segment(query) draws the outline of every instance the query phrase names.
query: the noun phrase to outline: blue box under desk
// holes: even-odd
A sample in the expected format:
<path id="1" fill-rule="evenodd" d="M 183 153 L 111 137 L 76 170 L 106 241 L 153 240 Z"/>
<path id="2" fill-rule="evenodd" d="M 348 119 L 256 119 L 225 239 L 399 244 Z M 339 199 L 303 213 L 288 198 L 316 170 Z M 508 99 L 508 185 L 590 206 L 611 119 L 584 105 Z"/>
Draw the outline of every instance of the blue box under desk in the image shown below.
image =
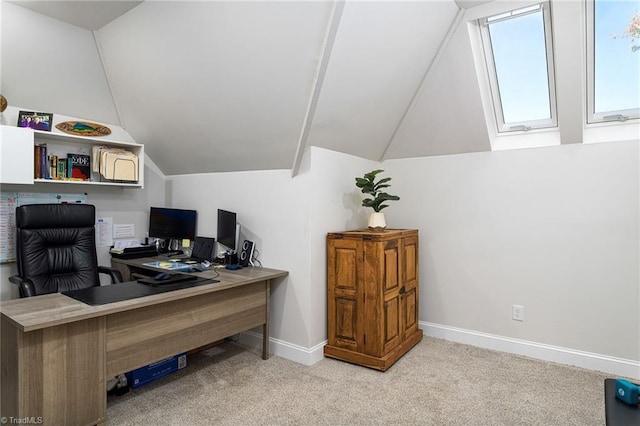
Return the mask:
<path id="1" fill-rule="evenodd" d="M 134 389 L 154 381 L 162 377 L 166 376 L 187 366 L 187 353 L 181 353 L 137 369 L 126 373 L 127 380 L 130 386 Z"/>

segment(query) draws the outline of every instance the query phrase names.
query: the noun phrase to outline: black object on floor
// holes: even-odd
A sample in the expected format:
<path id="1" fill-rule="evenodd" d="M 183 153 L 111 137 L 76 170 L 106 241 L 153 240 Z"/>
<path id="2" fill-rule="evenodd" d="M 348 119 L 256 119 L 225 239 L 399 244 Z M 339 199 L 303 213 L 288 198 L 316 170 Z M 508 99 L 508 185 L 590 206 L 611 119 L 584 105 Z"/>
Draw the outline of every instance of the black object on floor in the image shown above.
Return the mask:
<path id="1" fill-rule="evenodd" d="M 640 406 L 627 404 L 619 400 L 615 395 L 615 379 L 609 379 L 605 379 L 604 387 L 605 407 L 605 417 L 607 426 L 621 426 L 640 425 Z"/>

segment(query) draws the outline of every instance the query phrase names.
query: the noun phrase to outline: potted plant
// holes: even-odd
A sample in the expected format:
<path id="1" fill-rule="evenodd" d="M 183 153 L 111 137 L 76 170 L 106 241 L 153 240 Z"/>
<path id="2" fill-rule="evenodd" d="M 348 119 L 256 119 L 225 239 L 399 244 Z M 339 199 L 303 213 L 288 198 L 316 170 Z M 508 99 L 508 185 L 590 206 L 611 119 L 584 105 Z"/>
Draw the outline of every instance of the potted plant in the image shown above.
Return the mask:
<path id="1" fill-rule="evenodd" d="M 376 182 L 375 180 L 378 174 L 383 172 L 384 170 L 377 169 L 363 175 L 365 176 L 355 178 L 356 186 L 361 189 L 362 193 L 370 195 L 372 198 L 365 198 L 362 202 L 362 206 L 367 207 L 371 207 L 374 211 L 370 216 L 369 222 L 368 226 L 370 230 L 381 231 L 386 228 L 386 223 L 382 209 L 389 206 L 384 202 L 391 201 L 395 201 L 400 199 L 398 196 L 392 195 L 381 190 L 390 187 L 390 177 L 383 178 Z"/>

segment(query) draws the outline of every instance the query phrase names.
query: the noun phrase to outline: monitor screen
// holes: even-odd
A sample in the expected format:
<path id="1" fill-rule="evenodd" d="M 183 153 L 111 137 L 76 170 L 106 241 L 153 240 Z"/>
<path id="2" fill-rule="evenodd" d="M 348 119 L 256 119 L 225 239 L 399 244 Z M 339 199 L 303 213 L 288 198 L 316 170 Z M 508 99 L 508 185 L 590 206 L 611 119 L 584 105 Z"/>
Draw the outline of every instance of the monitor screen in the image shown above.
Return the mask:
<path id="1" fill-rule="evenodd" d="M 229 249 L 234 250 L 236 249 L 236 213 L 224 210 L 218 209 L 217 234 L 217 242 Z"/>
<path id="2" fill-rule="evenodd" d="M 194 240 L 196 235 L 197 213 L 195 210 L 189 210 L 169 208 L 150 207 L 149 232 L 149 237 L 168 239 L 185 239 Z"/>

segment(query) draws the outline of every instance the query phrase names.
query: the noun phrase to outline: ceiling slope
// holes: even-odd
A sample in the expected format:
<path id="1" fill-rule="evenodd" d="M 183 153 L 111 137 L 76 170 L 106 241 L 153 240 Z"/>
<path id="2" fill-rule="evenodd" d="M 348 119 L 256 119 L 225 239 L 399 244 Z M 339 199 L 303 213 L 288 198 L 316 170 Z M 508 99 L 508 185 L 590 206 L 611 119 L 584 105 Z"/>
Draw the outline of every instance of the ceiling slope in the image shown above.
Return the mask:
<path id="1" fill-rule="evenodd" d="M 73 25 L 90 30 L 96 30 L 120 16 L 141 3 L 143 1 L 124 0 L 126 1 L 110 0 L 102 1 L 98 0 L 84 1 L 79 0 L 69 1 L 59 1 L 11 0 L 6 2 L 8 2 L 34 11 Z"/>
<path id="2" fill-rule="evenodd" d="M 477 133 L 446 119 L 457 131 L 442 130 L 442 116 L 430 111 L 461 108 L 469 126 L 484 124 L 472 61 L 460 75 L 470 84 L 438 82 L 420 85 L 460 8 L 452 1 L 429 1 L 421 2 L 346 2 L 329 49 L 323 50 L 334 2 L 235 3 L 215 2 L 146 2 L 100 30 L 97 37 L 122 123 L 137 141 L 145 144 L 147 153 L 167 175 L 228 171 L 289 168 L 294 165 L 299 142 L 375 160 L 391 158 L 475 151 L 488 148 L 488 139 L 477 143 Z M 460 95 L 476 96 L 476 100 L 463 99 L 462 108 L 451 100 L 461 100 L 444 87 Z M 471 59 L 470 51 L 461 38 L 465 59 Z M 420 87 L 420 101 L 407 109 Z M 307 109 L 312 96 L 317 98 L 314 110 Z M 322 86 L 315 86 L 321 68 Z M 444 140 L 424 135 L 444 135 Z"/>
<path id="3" fill-rule="evenodd" d="M 0 1 L 0 59 L 1 71 L 0 88 L 10 105 L 37 111 L 50 112 L 95 121 L 113 124 L 119 124 L 109 86 L 108 86 L 92 33 L 85 29 L 64 23 L 56 19 L 4 1 Z"/>
<path id="4" fill-rule="evenodd" d="M 380 160 L 393 134 L 438 48 L 451 21 L 459 10 L 454 2 L 439 1 L 435 2 L 348 2 L 345 6 L 311 128 L 308 144 L 375 160 Z"/>
<path id="5" fill-rule="evenodd" d="M 483 108 L 470 44 L 465 20 L 461 19 L 452 32 L 451 40 L 444 48 L 442 54 L 435 62 L 389 146 L 384 158 L 390 159 L 487 151 L 491 150 L 489 134 Z"/>
<path id="6" fill-rule="evenodd" d="M 146 2 L 99 30 L 97 36 L 108 77 L 123 125 L 138 142 L 145 144 L 145 151 L 166 175 L 263 169 L 288 169 L 292 165 L 316 69 L 320 61 L 319 54 L 330 17 L 332 2 Z"/>

